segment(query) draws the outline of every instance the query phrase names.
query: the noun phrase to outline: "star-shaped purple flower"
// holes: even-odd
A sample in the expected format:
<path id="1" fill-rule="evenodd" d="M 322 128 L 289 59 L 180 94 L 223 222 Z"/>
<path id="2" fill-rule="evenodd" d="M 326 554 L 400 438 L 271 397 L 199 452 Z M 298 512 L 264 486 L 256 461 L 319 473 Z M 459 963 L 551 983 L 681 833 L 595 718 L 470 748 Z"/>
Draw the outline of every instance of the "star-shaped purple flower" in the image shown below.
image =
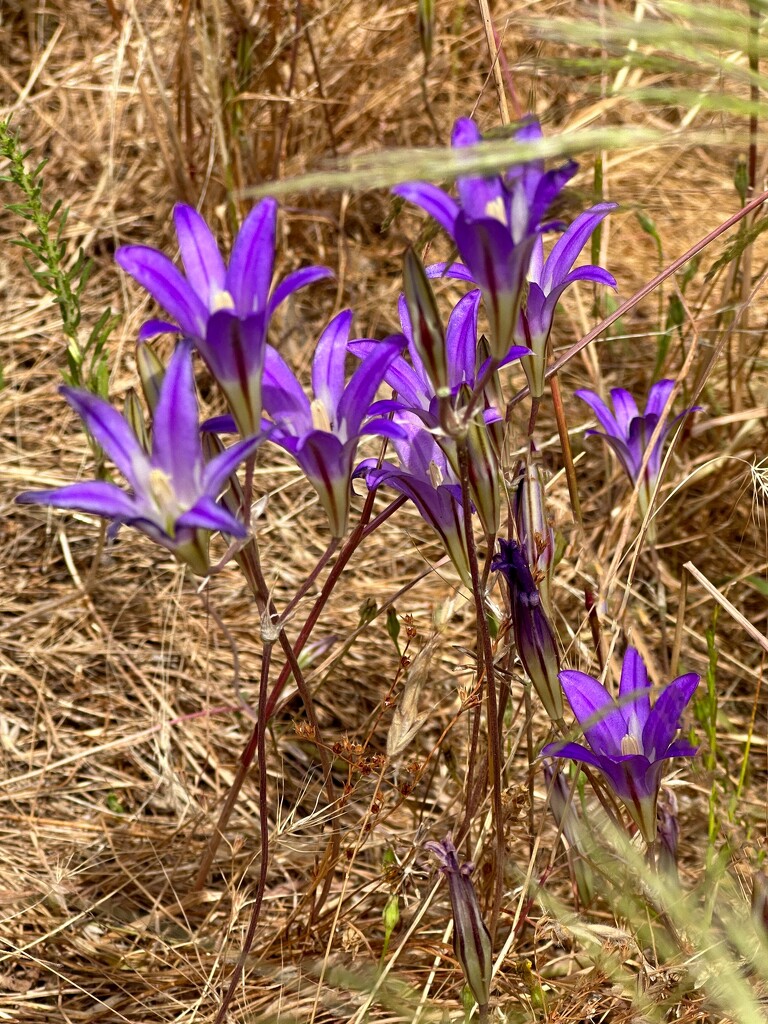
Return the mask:
<path id="1" fill-rule="evenodd" d="M 385 461 L 379 467 L 374 459 L 362 461 L 355 474 L 365 477 L 368 488 L 374 488 L 386 484 L 407 497 L 415 504 L 422 517 L 436 532 L 465 584 L 471 588 L 471 577 L 464 533 L 464 516 L 461 495 L 461 486 L 445 454 L 431 433 L 425 429 L 417 416 L 403 412 L 398 418 L 398 424 L 405 436 L 392 438 L 392 446 L 396 449 L 400 466 Z"/>
<path id="2" fill-rule="evenodd" d="M 61 393 L 86 424 L 86 428 L 130 484 L 130 493 L 107 481 L 88 481 L 50 490 L 24 492 L 15 499 L 18 503 L 39 504 L 83 511 L 135 527 L 166 548 L 198 574 L 205 575 L 209 569 L 208 542 L 210 531 L 220 531 L 241 539 L 248 534 L 244 525 L 216 501 L 235 468 L 255 450 L 264 438 L 260 436 L 242 440 L 205 464 L 200 438 L 190 342 L 179 343 L 165 372 L 153 421 L 151 453 L 146 452 L 125 418 L 104 400 L 85 390 L 61 387 Z"/>
<path id="3" fill-rule="evenodd" d="M 141 284 L 175 321 L 151 320 L 142 326 L 141 340 L 166 331 L 179 332 L 193 340 L 228 401 L 241 433 L 246 437 L 259 432 L 261 416 L 261 381 L 269 320 L 279 305 L 293 292 L 332 274 L 327 268 L 312 266 L 293 272 L 272 288 L 275 257 L 277 204 L 273 198 L 265 198 L 247 215 L 236 237 L 227 267 L 214 237 L 201 215 L 191 207 L 180 203 L 174 209 L 174 218 L 185 275 L 162 253 L 148 246 L 130 246 L 118 248 L 115 258 L 121 267 Z"/>
<path id="4" fill-rule="evenodd" d="M 270 431 L 269 438 L 291 453 L 316 491 L 327 514 L 334 538 L 346 533 L 350 498 L 350 486 L 358 444 L 362 435 L 373 434 L 402 439 L 403 431 L 389 420 L 378 417 L 369 419 L 372 402 L 387 370 L 400 351 L 402 338 L 373 342 L 349 382 L 345 384 L 345 365 L 352 312 L 348 310 L 337 315 L 323 332 L 316 347 L 312 369 L 313 400 L 309 400 L 292 371 L 274 348 L 267 346 L 263 383 L 264 407 L 274 425 Z"/>
<path id="5" fill-rule="evenodd" d="M 528 291 L 517 329 L 517 341 L 531 347 L 533 354 L 523 359 L 522 364 L 528 378 L 533 397 L 539 398 L 543 395 L 547 342 L 550 334 L 557 305 L 564 290 L 575 281 L 584 280 L 616 288 L 616 280 L 609 272 L 598 266 L 590 265 L 572 269 L 575 261 L 601 221 L 617 207 L 617 203 L 602 203 L 594 206 L 580 215 L 557 240 L 545 260 L 541 234 L 535 238 L 528 274 Z"/>
<path id="6" fill-rule="evenodd" d="M 591 407 L 606 432 L 590 429 L 586 434 L 602 437 L 611 447 L 633 484 L 640 480 L 639 497 L 640 511 L 644 516 L 649 506 L 651 496 L 659 476 L 664 447 L 670 432 L 676 423 L 700 407 L 693 407 L 685 410 L 663 427 L 652 449 L 645 472 L 641 480 L 641 466 L 652 435 L 658 423 L 670 394 L 674 387 L 674 381 L 665 379 L 654 383 L 649 391 L 644 413 L 640 414 L 633 396 L 626 389 L 616 388 L 611 390 L 613 410 L 594 392 L 587 390 L 579 390 L 574 393 Z"/>
<path id="7" fill-rule="evenodd" d="M 457 182 L 459 202 L 432 184 L 420 182 L 403 184 L 393 189 L 397 194 L 415 203 L 431 214 L 454 240 L 468 272 L 463 275 L 456 264 L 448 271 L 454 276 L 466 276 L 480 287 L 484 296 L 491 334 L 491 356 L 502 362 L 513 342 L 535 240 L 543 232 L 556 225 L 543 221 L 553 201 L 578 168 L 574 161 L 547 172 L 540 160 L 512 168 L 504 176 L 462 177 Z M 456 147 L 472 146 L 483 139 L 473 120 L 462 118 L 454 126 L 451 143 Z M 519 142 L 529 142 L 543 137 L 539 123 L 532 119 L 515 133 Z"/>
<path id="8" fill-rule="evenodd" d="M 698 750 L 685 741 L 674 739 L 681 725 L 681 716 L 698 686 L 699 675 L 685 673 L 663 688 L 652 709 L 650 702 L 650 683 L 645 665 L 637 651 L 629 646 L 623 662 L 618 701 L 613 698 L 598 680 L 579 671 L 565 670 L 558 675 L 564 691 L 589 746 L 571 742 L 548 744 L 542 751 L 542 755 L 563 757 L 585 763 L 599 770 L 606 782 L 623 803 L 648 844 L 655 840 L 657 829 L 657 800 L 665 762 L 672 758 L 693 756 Z"/>

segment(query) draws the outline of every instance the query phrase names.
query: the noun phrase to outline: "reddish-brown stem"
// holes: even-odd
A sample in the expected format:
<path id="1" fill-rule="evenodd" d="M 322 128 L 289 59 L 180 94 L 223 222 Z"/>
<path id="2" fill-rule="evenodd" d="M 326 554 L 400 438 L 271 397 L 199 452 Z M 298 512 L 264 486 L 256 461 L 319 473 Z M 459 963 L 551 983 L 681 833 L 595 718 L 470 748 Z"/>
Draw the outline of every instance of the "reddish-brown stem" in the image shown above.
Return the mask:
<path id="1" fill-rule="evenodd" d="M 202 889 L 221 840 L 257 751 L 259 736 L 259 725 L 257 721 L 241 754 L 235 776 L 225 799 L 214 831 L 210 838 L 193 885 L 194 890 Z M 375 494 L 372 490 L 367 496 L 358 525 L 342 549 L 296 641 L 291 647 L 294 657 L 298 658 L 342 572 L 361 540 L 366 535 L 366 528 L 371 515 Z M 278 678 L 262 709 L 265 725 L 269 720 L 285 685 L 293 673 L 290 663 L 287 659 Z M 240 555 L 241 564 L 248 579 L 255 579 L 260 570 L 253 545 L 249 545 Z M 383 513 L 376 518 L 378 523 L 385 521 Z"/>
<path id="2" fill-rule="evenodd" d="M 266 886 L 269 860 L 269 837 L 266 753 L 265 737 L 266 731 L 257 724 L 256 729 L 259 777 L 258 795 L 261 843 L 259 876 L 248 928 L 240 954 L 231 979 L 215 1020 L 215 1024 L 222 1024 L 226 1017 L 227 1011 L 242 976 L 246 960 L 254 939 Z M 267 694 L 272 642 L 265 642 L 263 649 L 258 704 L 260 721 L 264 721 L 263 710 Z"/>
<path id="3" fill-rule="evenodd" d="M 499 740 L 497 699 L 492 645 L 485 609 L 484 584 L 479 571 L 472 519 L 468 461 L 469 455 L 466 439 L 457 441 L 457 447 L 464 517 L 464 530 L 475 605 L 478 646 L 478 674 L 485 677 L 487 700 L 487 720 L 489 765 L 492 788 L 492 804 L 496 835 L 496 844 L 494 896 L 489 930 L 493 940 L 500 913 L 503 883 L 503 868 L 505 857 L 505 847 L 502 804 L 501 753 Z"/>

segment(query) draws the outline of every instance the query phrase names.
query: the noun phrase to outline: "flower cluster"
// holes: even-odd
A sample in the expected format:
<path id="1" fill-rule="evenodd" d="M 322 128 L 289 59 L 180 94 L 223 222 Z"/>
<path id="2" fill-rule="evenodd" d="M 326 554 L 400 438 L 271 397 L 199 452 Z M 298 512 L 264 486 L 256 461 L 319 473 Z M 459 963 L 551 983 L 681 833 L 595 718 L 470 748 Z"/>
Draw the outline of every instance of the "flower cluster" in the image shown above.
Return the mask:
<path id="1" fill-rule="evenodd" d="M 289 453 L 316 494 L 328 522 L 333 547 L 349 529 L 353 479 L 364 479 L 369 489 L 390 488 L 411 501 L 439 539 L 465 587 L 485 587 L 476 566 L 474 515 L 492 559 L 506 492 L 511 498 L 507 521 L 518 536 L 502 540 L 490 565 L 507 582 L 510 629 L 519 661 L 551 719 L 563 735 L 564 692 L 587 743 L 550 742 L 541 753 L 551 758 L 569 758 L 594 768 L 621 802 L 648 843 L 656 839 L 658 791 L 666 761 L 696 753 L 689 743 L 675 738 L 699 677 L 685 674 L 668 685 L 651 708 L 647 670 L 636 650 L 627 649 L 617 701 L 598 680 L 575 670 L 562 670 L 551 596 L 556 540 L 546 508 L 545 476 L 533 443 L 533 415 L 523 464 L 507 476 L 511 404 L 505 394 L 506 376 L 518 362 L 527 376 L 535 410 L 543 394 L 550 336 L 558 303 L 566 287 L 580 280 L 615 288 L 615 277 L 597 265 L 576 266 L 585 245 L 615 204 L 599 202 L 578 215 L 570 225 L 549 218 L 549 210 L 577 169 L 572 161 L 548 171 L 541 161 L 529 161 L 500 174 L 459 177 L 456 197 L 426 182 L 404 183 L 394 191 L 429 212 L 451 237 L 462 262 L 424 267 L 413 251 L 406 252 L 398 332 L 382 340 L 351 338 L 353 311 L 343 310 L 322 330 L 314 352 L 309 393 L 269 338 L 273 314 L 290 295 L 329 276 L 327 267 L 306 266 L 275 282 L 277 203 L 265 198 L 244 219 L 226 265 L 211 230 L 195 209 L 181 204 L 173 211 L 183 272 L 164 253 L 147 246 L 125 246 L 116 253 L 119 265 L 143 286 L 170 319 L 149 319 L 140 330 L 137 363 L 151 417 L 148 431 L 134 401 L 122 413 L 83 389 L 61 389 L 94 440 L 127 481 L 128 491 L 105 479 L 21 494 L 17 501 L 85 511 L 137 528 L 201 576 L 210 572 L 209 544 L 215 531 L 243 546 L 250 543 L 250 485 L 242 486 L 235 473 L 244 462 L 250 482 L 258 449 L 271 443 Z M 653 384 L 642 416 L 628 391 L 612 390 L 612 410 L 592 391 L 576 391 L 598 417 L 605 438 L 638 490 L 642 512 L 647 512 L 660 472 L 664 445 L 676 420 L 662 421 L 674 383 L 666 379 Z M 467 864 L 460 866 L 451 839 L 429 845 L 448 876 L 456 928 L 457 954 L 478 1004 L 487 1006 L 492 952 Z M 228 412 L 200 426 L 195 388 L 195 356 L 203 361 L 226 402 Z M 474 286 L 443 316 L 433 284 L 444 277 Z M 453 146 L 464 148 L 482 141 L 475 122 L 461 118 L 453 129 Z M 181 336 L 166 366 L 159 360 L 150 339 L 165 331 Z M 388 449 L 377 458 L 359 458 L 359 445 L 370 434 L 381 438 Z M 542 138 L 539 123 L 529 119 L 515 135 L 523 143 Z M 226 448 L 219 434 L 238 433 L 240 438 Z M 479 619 L 487 594 L 476 593 Z M 571 846 L 577 835 L 562 817 Z M 480 331 L 483 314 L 490 330 L 488 339 Z M 392 391 L 387 398 L 376 398 L 383 384 Z M 494 668 L 490 654 L 485 660 L 488 679 Z M 551 246 L 544 235 L 560 232 Z M 348 357 L 357 362 L 348 376 Z"/>
<path id="2" fill-rule="evenodd" d="M 347 525 L 350 491 L 358 442 L 367 433 L 401 437 L 404 433 L 386 419 L 370 417 L 370 407 L 386 369 L 400 351 L 399 341 L 374 343 L 345 387 L 345 362 L 352 316 L 349 311 L 337 315 L 320 337 L 313 367 L 314 399 L 310 401 L 276 349 L 267 343 L 270 318 L 281 303 L 294 292 L 331 274 L 323 267 L 301 268 L 273 286 L 277 204 L 266 198 L 251 211 L 236 237 L 227 268 L 209 228 L 194 208 L 179 204 L 173 213 L 186 277 L 163 253 L 144 245 L 118 249 L 116 259 L 172 317 L 172 321 L 151 319 L 140 330 L 138 364 L 147 366 L 147 340 L 161 332 L 181 333 L 182 339 L 168 365 L 153 418 L 152 455 L 146 456 L 126 420 L 105 402 L 79 390 L 62 389 L 66 399 L 81 416 L 87 428 L 131 485 L 132 494 L 100 481 L 47 491 L 25 492 L 18 501 L 81 509 L 140 529 L 202 575 L 209 569 L 207 540 L 214 529 L 242 539 L 247 535 L 245 508 L 238 519 L 216 501 L 236 467 L 251 456 L 265 439 L 280 445 L 292 454 L 317 492 L 335 538 L 344 535 Z M 231 415 L 207 423 L 205 428 L 239 432 L 243 439 L 206 464 L 203 458 L 195 397 L 192 348 L 200 354 L 227 401 Z M 163 376 L 162 366 L 152 366 L 155 378 Z"/>

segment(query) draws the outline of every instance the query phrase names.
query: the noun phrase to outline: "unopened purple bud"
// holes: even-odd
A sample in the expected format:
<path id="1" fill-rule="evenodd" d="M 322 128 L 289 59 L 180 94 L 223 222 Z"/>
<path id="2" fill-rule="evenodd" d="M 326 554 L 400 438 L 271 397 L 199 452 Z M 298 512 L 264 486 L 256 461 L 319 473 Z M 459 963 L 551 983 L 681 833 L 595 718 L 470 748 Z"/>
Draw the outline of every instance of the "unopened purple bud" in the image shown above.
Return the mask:
<path id="1" fill-rule="evenodd" d="M 562 694 L 558 677 L 560 663 L 556 639 L 551 625 L 542 607 L 541 595 L 535 583 L 522 548 L 517 542 L 501 539 L 500 552 L 491 565 L 494 570 L 502 572 L 509 587 L 512 618 L 517 651 L 524 668 L 547 712 L 554 722 L 563 718 Z"/>
<path id="2" fill-rule="evenodd" d="M 492 947 L 490 934 L 482 918 L 476 892 L 470 878 L 473 868 L 471 861 L 459 865 L 456 849 L 449 834 L 442 842 L 426 842 L 425 847 L 440 859 L 440 869 L 448 879 L 454 926 L 454 951 L 463 971 L 467 983 L 479 1007 L 486 1007 L 489 1001 L 492 970 Z"/>
<path id="3" fill-rule="evenodd" d="M 447 397 L 450 393 L 450 379 L 447 361 L 445 333 L 433 291 L 422 264 L 410 247 L 405 254 L 403 275 L 406 300 L 412 331 L 414 345 L 438 397 Z"/>

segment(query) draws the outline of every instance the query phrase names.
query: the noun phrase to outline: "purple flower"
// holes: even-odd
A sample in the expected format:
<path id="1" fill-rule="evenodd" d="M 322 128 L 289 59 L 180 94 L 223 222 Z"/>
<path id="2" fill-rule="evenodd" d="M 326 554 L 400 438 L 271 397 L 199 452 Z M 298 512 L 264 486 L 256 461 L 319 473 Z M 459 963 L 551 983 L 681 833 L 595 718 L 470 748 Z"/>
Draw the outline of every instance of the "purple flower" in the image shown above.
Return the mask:
<path id="1" fill-rule="evenodd" d="M 574 161 L 545 173 L 542 161 L 532 161 L 513 168 L 503 176 L 458 178 L 459 203 L 438 187 L 427 183 L 409 183 L 398 186 L 394 192 L 419 205 L 435 218 L 454 240 L 467 271 L 454 266 L 450 272 L 476 282 L 483 292 L 490 324 L 491 354 L 498 361 L 503 360 L 513 342 L 535 240 L 540 233 L 554 226 L 543 221 L 549 207 L 576 170 Z M 451 142 L 456 147 L 471 146 L 483 140 L 473 120 L 464 118 L 456 121 Z M 535 141 L 543 136 L 539 124 L 533 119 L 516 132 L 515 137 L 520 142 Z"/>
<path id="2" fill-rule="evenodd" d="M 345 386 L 345 365 L 352 311 L 343 311 L 332 320 L 319 339 L 313 360 L 312 375 L 314 399 L 310 401 L 293 373 L 275 349 L 267 346 L 263 382 L 264 407 L 274 424 L 269 438 L 291 453 L 316 491 L 327 514 L 334 538 L 346 533 L 350 498 L 350 486 L 358 444 L 362 435 L 375 434 L 401 439 L 403 431 L 388 419 L 375 418 L 366 422 L 377 390 L 387 369 L 401 350 L 401 338 L 397 338 L 374 343 L 349 382 Z"/>
<path id="3" fill-rule="evenodd" d="M 499 553 L 492 562 L 492 569 L 503 573 L 509 588 L 511 613 L 517 652 L 523 666 L 552 721 L 562 721 L 563 709 L 561 689 L 558 681 L 559 655 L 554 631 L 542 607 L 541 597 L 532 575 L 524 550 L 517 542 L 500 539 L 499 544 Z"/>
<path id="4" fill-rule="evenodd" d="M 657 803 L 662 774 L 667 759 L 693 756 L 698 749 L 683 740 L 675 740 L 683 711 L 691 699 L 699 683 L 699 676 L 693 673 L 680 676 L 663 689 L 652 709 L 650 703 L 650 683 L 644 663 L 636 650 L 630 647 L 624 656 L 618 703 L 599 681 L 579 671 L 565 670 L 560 673 L 560 681 L 576 718 L 582 728 L 589 747 L 573 742 L 548 744 L 542 751 L 542 755 L 564 757 L 585 763 L 598 769 L 607 783 L 624 805 L 649 844 L 655 840 L 657 829 Z"/>
<path id="5" fill-rule="evenodd" d="M 651 451 L 644 475 L 641 480 L 641 466 L 652 435 L 658 423 L 674 384 L 672 380 L 665 379 L 654 383 L 650 389 L 644 413 L 640 415 L 634 399 L 629 392 L 621 388 L 611 389 L 613 412 L 596 393 L 588 390 L 579 390 L 574 393 L 591 407 L 606 433 L 591 429 L 586 434 L 602 437 L 610 445 L 633 484 L 640 482 L 639 499 L 641 513 L 645 515 L 650 505 L 651 496 L 659 476 L 663 452 L 668 435 L 676 423 L 700 407 L 693 407 L 685 410 L 663 427 Z"/>
<path id="6" fill-rule="evenodd" d="M 141 340 L 165 331 L 179 332 L 194 341 L 210 371 L 224 392 L 241 433 L 246 436 L 259 432 L 261 415 L 261 379 L 269 321 L 276 308 L 294 291 L 332 274 L 326 267 L 309 267 L 293 272 L 272 289 L 275 256 L 277 201 L 266 197 L 248 214 L 235 240 L 227 268 L 212 233 L 201 216 L 192 207 L 179 203 L 174 209 L 174 219 L 186 277 L 162 252 L 146 246 L 119 247 L 115 257 L 120 266 L 140 283 L 175 321 L 151 320 L 141 327 Z"/>
<path id="7" fill-rule="evenodd" d="M 572 270 L 575 261 L 598 225 L 618 205 L 614 203 L 603 203 L 594 206 L 580 215 L 558 239 L 545 261 L 541 234 L 535 238 L 528 276 L 528 295 L 518 323 L 517 340 L 531 348 L 534 354 L 523 359 L 522 364 L 528 378 L 532 396 L 539 399 L 544 392 L 547 346 L 557 304 L 564 290 L 575 281 L 586 280 L 616 288 L 615 278 L 601 267 L 589 265 Z"/>
<path id="8" fill-rule="evenodd" d="M 468 465 L 471 494 L 486 534 L 493 535 L 497 532 L 501 497 L 498 460 L 488 429 L 489 424 L 499 422 L 501 417 L 497 409 L 490 405 L 486 395 L 468 422 L 463 415 L 476 382 L 478 306 L 481 296 L 479 290 L 473 290 L 458 301 L 449 317 L 444 339 L 445 366 L 447 370 L 443 395 L 439 395 L 415 342 L 408 308 L 404 295 L 399 298 L 399 314 L 410 362 L 400 353 L 388 368 L 383 379 L 396 393 L 397 399 L 376 403 L 377 412 L 393 412 L 395 421 L 399 423 L 401 414 L 415 413 L 434 436 L 450 462 L 454 476 L 458 482 L 459 466 L 455 434 L 464 434 L 469 451 Z M 369 353 L 376 342 L 357 341 L 350 344 L 349 349 L 359 357 Z M 529 353 L 527 348 L 514 346 L 507 355 L 507 362 Z"/>
<path id="9" fill-rule="evenodd" d="M 441 843 L 430 841 L 423 845 L 440 860 L 440 869 L 448 880 L 454 927 L 454 950 L 472 994 L 480 1007 L 488 1007 L 492 969 L 492 947 L 490 934 L 483 920 L 474 886 L 470 877 L 474 866 L 470 861 L 459 865 L 456 848 L 449 834 Z"/>
<path id="10" fill-rule="evenodd" d="M 415 415 L 403 414 L 397 420 L 405 436 L 391 439 L 400 461 L 400 466 L 385 462 L 379 467 L 373 459 L 365 460 L 358 468 L 356 475 L 364 475 L 369 488 L 375 488 L 385 483 L 407 497 L 415 504 L 422 517 L 437 533 L 465 585 L 471 588 L 471 577 L 465 539 L 461 487 L 444 452 Z"/>
<path id="11" fill-rule="evenodd" d="M 200 439 L 190 344 L 184 341 L 177 346 L 164 375 L 153 420 L 151 451 L 148 455 L 126 420 L 107 402 L 84 390 L 62 387 L 60 392 L 83 420 L 90 433 L 130 484 L 130 493 L 106 481 L 81 482 L 53 490 L 25 492 L 17 497 L 17 502 L 75 509 L 131 525 L 168 549 L 200 575 L 208 572 L 208 534 L 217 530 L 242 539 L 248 534 L 244 525 L 216 501 L 235 468 L 256 450 L 263 437 L 244 439 L 205 464 Z"/>

